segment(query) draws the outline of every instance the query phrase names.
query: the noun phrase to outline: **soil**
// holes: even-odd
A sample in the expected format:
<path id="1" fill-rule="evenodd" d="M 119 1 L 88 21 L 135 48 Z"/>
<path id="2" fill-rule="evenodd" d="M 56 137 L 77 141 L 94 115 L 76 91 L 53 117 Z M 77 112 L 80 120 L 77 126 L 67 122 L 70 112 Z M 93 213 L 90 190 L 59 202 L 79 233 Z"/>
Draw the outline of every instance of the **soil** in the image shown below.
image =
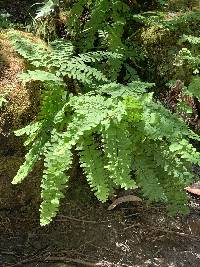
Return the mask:
<path id="1" fill-rule="evenodd" d="M 38 207 L 29 205 L 16 209 L 1 210 L 0 215 L 1 220 L 0 227 L 0 247 L 2 262 L 4 267 L 19 266 L 36 267 L 61 267 L 83 266 L 132 267 L 169 266 L 173 267 L 186 266 L 196 267 L 200 266 L 200 200 L 191 200 L 191 212 L 189 216 L 172 218 L 167 217 L 163 208 L 158 206 L 148 207 L 144 204 L 124 204 L 111 211 L 107 210 L 108 205 L 102 205 L 98 203 L 83 204 L 83 202 L 64 201 L 60 213 L 50 226 L 40 228 L 39 221 Z"/>

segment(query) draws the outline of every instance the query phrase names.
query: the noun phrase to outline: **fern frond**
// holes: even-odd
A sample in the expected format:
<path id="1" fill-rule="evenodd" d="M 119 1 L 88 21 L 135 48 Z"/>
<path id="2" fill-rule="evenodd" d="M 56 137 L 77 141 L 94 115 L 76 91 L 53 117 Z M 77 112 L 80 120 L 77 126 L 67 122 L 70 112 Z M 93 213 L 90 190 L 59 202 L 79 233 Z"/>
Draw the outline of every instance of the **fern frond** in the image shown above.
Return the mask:
<path id="1" fill-rule="evenodd" d="M 178 142 L 172 142 L 169 147 L 169 151 L 176 155 L 180 156 L 181 158 L 182 159 L 186 161 L 191 164 L 198 164 L 200 160 L 200 153 L 198 152 L 197 151 L 189 141 L 185 139 L 182 139 Z"/>
<path id="2" fill-rule="evenodd" d="M 159 181 L 162 186 L 165 193 L 167 206 L 171 214 L 175 214 L 178 212 L 184 213 L 188 211 L 188 207 L 186 206 L 187 202 L 187 197 L 183 189 L 190 184 L 194 180 L 194 176 L 191 172 L 192 167 L 192 163 L 188 161 L 183 156 L 183 158 L 176 153 L 177 152 L 174 145 L 173 153 L 169 148 L 167 144 L 163 142 L 162 144 L 154 144 L 152 149 L 153 157 L 156 163 L 159 168 L 163 169 L 162 175 L 163 176 L 159 177 Z M 184 155 L 185 153 L 184 148 L 182 151 Z M 177 145 L 176 144 L 177 148 L 181 146 Z"/>
<path id="3" fill-rule="evenodd" d="M 149 147 L 149 143 L 144 140 L 144 136 L 139 136 L 141 135 L 135 128 L 132 133 L 136 136 L 136 138 L 132 137 L 133 141 L 133 169 L 135 172 L 136 177 L 136 181 L 138 185 L 141 189 L 143 193 L 143 195 L 149 199 L 151 201 L 164 201 L 166 198 L 164 191 L 160 183 L 160 182 L 159 178 L 163 176 L 162 175 L 156 166 L 154 160 L 151 150 L 153 148 Z M 137 138 L 138 135 L 139 138 Z"/>
<path id="4" fill-rule="evenodd" d="M 112 114 L 112 110 L 116 109 L 119 103 L 115 103 L 112 99 L 104 97 L 100 95 L 90 95 L 84 94 L 86 95 L 75 96 L 70 99 L 69 103 L 75 112 L 75 114 L 79 119 L 84 118 L 85 122 L 89 124 L 90 123 L 98 125 L 99 124 L 107 117 L 108 117 L 111 112 Z"/>
<path id="5" fill-rule="evenodd" d="M 49 69 L 49 65 L 51 67 L 59 68 L 70 60 L 74 53 L 74 47 L 71 42 L 64 40 L 63 40 L 58 39 L 54 41 L 49 43 L 49 46 L 51 50 L 51 54 L 49 56 L 49 60 L 47 60 L 46 65 Z"/>
<path id="6" fill-rule="evenodd" d="M 186 35 L 184 34 L 181 39 L 181 42 L 188 42 L 193 45 L 200 45 L 200 37 L 198 37 L 190 35 Z"/>
<path id="7" fill-rule="evenodd" d="M 52 82 L 49 82 L 44 84 L 44 88 L 41 94 L 41 103 L 40 110 L 38 115 L 38 119 L 52 122 L 52 121 L 58 112 L 60 112 L 66 104 L 67 97 L 66 88 L 63 84 L 60 84 Z"/>
<path id="8" fill-rule="evenodd" d="M 83 62 L 80 62 L 80 63 L 74 60 L 75 61 L 70 61 L 66 64 L 63 64 L 59 71 L 57 72 L 57 76 L 58 75 L 62 74 L 64 76 L 68 75 L 67 76 L 74 79 L 79 81 L 85 84 L 91 84 L 95 82 L 95 81 L 108 82 L 108 80 L 106 76 L 100 71 L 93 67 L 91 67 L 87 65 Z"/>
<path id="9" fill-rule="evenodd" d="M 69 58 L 71 58 L 74 52 L 73 50 L 74 50 L 73 46 L 70 42 L 62 40 L 56 40 L 52 42 L 51 41 L 48 45 L 40 40 L 37 39 L 33 41 L 31 38 L 25 37 L 21 34 L 18 32 L 11 32 L 10 37 L 15 48 L 20 55 L 28 61 L 34 66 L 38 68 L 39 67 L 44 67 L 48 70 L 53 70 L 57 68 L 60 68 L 63 64 L 68 62 Z"/>
<path id="10" fill-rule="evenodd" d="M 193 77 L 192 81 L 189 86 L 188 88 L 188 92 L 194 96 L 198 98 L 199 102 L 200 100 L 200 78 L 198 75 L 197 77 Z"/>
<path id="11" fill-rule="evenodd" d="M 78 0 L 80 1 L 76 1 L 72 7 L 71 7 L 69 20 L 68 21 L 68 26 L 70 30 L 71 35 L 73 36 L 81 31 L 80 26 L 80 18 L 83 12 L 85 7 L 87 6 L 88 2 L 87 0 Z"/>
<path id="12" fill-rule="evenodd" d="M 62 79 L 56 76 L 55 74 L 48 72 L 40 70 L 36 70 L 32 71 L 28 70 L 27 72 L 22 73 L 18 75 L 19 79 L 23 81 L 23 83 L 26 83 L 30 81 L 39 81 L 43 82 L 50 81 L 59 83 L 63 83 Z"/>
<path id="13" fill-rule="evenodd" d="M 98 148 L 97 143 L 94 142 L 94 139 L 92 135 L 88 136 L 83 137 L 85 138 L 79 142 L 77 148 L 79 151 L 81 166 L 83 169 L 87 180 L 96 197 L 101 201 L 103 202 L 107 201 L 111 191 L 110 184 L 109 186 L 110 182 L 109 180 L 110 178 L 108 173 L 104 167 L 105 163 L 105 159 L 103 154 L 101 150 L 99 149 Z"/>
<path id="14" fill-rule="evenodd" d="M 73 57 L 72 59 L 72 63 L 75 59 L 75 62 L 82 62 L 89 63 L 93 63 L 109 59 L 122 59 L 123 55 L 119 53 L 114 52 L 110 52 L 99 51 L 95 52 L 89 52 L 80 54 L 76 57 Z"/>
<path id="15" fill-rule="evenodd" d="M 60 72 L 63 76 L 67 75 L 71 78 L 73 78 L 80 81 L 84 83 L 92 83 L 95 78 L 97 81 L 108 82 L 107 78 L 102 72 L 98 70 L 94 67 L 84 64 L 87 63 L 93 63 L 108 59 L 116 60 L 122 58 L 122 55 L 115 53 L 108 52 L 104 52 L 98 51 L 100 52 L 90 52 L 78 55 L 73 57 L 65 63 L 63 63 L 58 72 L 60 75 Z"/>
<path id="16" fill-rule="evenodd" d="M 29 151 L 26 155 L 25 157 L 25 161 L 18 171 L 16 175 L 13 179 L 12 184 L 16 184 L 21 183 L 28 174 L 32 171 L 35 164 L 40 158 L 40 157 L 43 152 L 44 146 L 46 142 L 46 137 L 44 136 L 42 136 L 36 140 Z"/>
<path id="17" fill-rule="evenodd" d="M 40 129 L 42 125 L 41 126 L 41 122 L 34 122 L 36 123 L 32 123 L 26 126 L 21 129 L 15 131 L 15 135 L 17 136 L 21 136 L 25 134 L 28 135 L 28 136 L 33 134 L 39 130 L 37 129 Z"/>
<path id="18" fill-rule="evenodd" d="M 114 52 L 105 52 L 101 51 L 97 52 L 90 52 L 73 56 L 73 46 L 70 42 L 66 42 L 62 40 L 58 40 L 51 42 L 48 46 L 42 43 L 34 43 L 30 40 L 24 37 L 18 33 L 12 34 L 12 39 L 15 47 L 18 52 L 22 56 L 26 59 L 33 65 L 38 68 L 45 68 L 45 70 L 40 70 L 28 71 L 23 73 L 19 76 L 25 83 L 32 80 L 49 81 L 58 82 L 62 83 L 62 78 L 65 76 L 72 78 L 81 82 L 85 84 L 91 84 L 99 82 L 103 83 L 108 82 L 108 78 L 104 75 L 102 71 L 98 70 L 97 68 L 89 65 L 102 61 L 107 60 L 112 60 L 113 62 L 122 58 L 122 55 Z"/>
<path id="19" fill-rule="evenodd" d="M 184 191 L 185 186 L 191 182 L 192 174 L 187 171 L 186 165 L 182 162 L 174 155 L 168 153 L 167 148 L 164 143 L 161 142 L 155 143 L 147 139 L 141 144 L 137 143 L 135 148 L 141 152 L 134 155 L 134 166 L 136 174 L 136 180 L 141 188 L 144 195 L 151 201 L 160 201 L 166 203 L 171 213 L 175 213 L 179 212 L 184 213 L 187 209 L 186 210 L 187 197 Z"/>
<path id="20" fill-rule="evenodd" d="M 143 97 L 142 96 L 141 100 L 143 103 L 144 110 L 143 117 L 143 121 L 145 122 L 145 126 L 144 130 L 145 130 L 147 136 L 153 140 L 158 140 L 163 138 L 167 138 L 171 143 L 174 140 L 180 139 L 185 136 L 192 136 L 190 131 L 185 123 L 179 118 L 178 118 L 176 114 L 173 114 L 158 102 L 153 101 L 151 92 Z"/>
<path id="21" fill-rule="evenodd" d="M 45 67 L 46 65 L 46 61 L 47 61 L 49 57 L 49 53 L 47 45 L 44 42 L 40 41 L 41 42 L 37 41 L 33 42 L 32 40 L 25 37 L 20 33 L 16 31 L 12 32 L 10 32 L 9 35 L 13 45 L 18 53 L 24 58 L 32 64 L 37 67 Z"/>
<path id="22" fill-rule="evenodd" d="M 49 1 L 45 1 L 44 6 L 43 4 L 42 8 L 38 9 L 40 10 L 38 11 L 36 16 L 35 19 L 43 18 L 50 15 L 54 10 L 57 5 L 59 5 L 59 0 L 47 0 Z"/>
<path id="23" fill-rule="evenodd" d="M 102 131 L 104 151 L 105 155 L 108 159 L 108 164 L 105 166 L 109 173 L 111 178 L 117 186 L 121 186 L 121 187 L 126 189 L 133 188 L 133 189 L 137 187 L 135 181 L 131 178 L 130 174 L 131 164 L 131 148 L 132 144 L 127 127 L 128 126 L 124 123 L 115 124 L 111 122 L 109 127 Z"/>
<path id="24" fill-rule="evenodd" d="M 40 218 L 41 225 L 45 225 L 49 223 L 56 214 L 58 210 L 60 199 L 64 196 L 62 191 L 67 185 L 68 179 L 69 181 L 69 176 L 64 173 L 69 170 L 72 164 L 73 155 L 71 151 L 72 145 L 67 141 L 69 141 L 66 137 L 61 134 L 58 134 L 54 131 L 51 138 L 51 144 L 45 152 L 45 156 L 44 165 L 45 169 L 43 173 L 42 181 L 41 185 L 42 191 L 41 193 L 42 201 L 40 209 L 41 213 Z"/>
<path id="25" fill-rule="evenodd" d="M 117 98 L 120 97 L 133 96 L 137 96 L 141 94 L 144 94 L 148 88 L 152 88 L 155 84 L 151 83 L 146 83 L 139 81 L 134 81 L 132 82 L 127 84 L 127 86 L 121 85 L 123 84 L 115 83 L 115 82 L 102 85 L 98 87 L 97 92 L 100 93 L 105 93 L 112 96 L 113 97 Z"/>
<path id="26" fill-rule="evenodd" d="M 85 23 L 84 28 L 83 34 L 85 37 L 83 40 L 82 47 L 87 51 L 94 47 L 94 43 L 96 39 L 96 33 L 98 33 L 98 30 L 102 28 L 102 23 L 104 23 L 108 17 L 108 11 L 109 11 L 111 7 L 108 0 L 95 0 L 92 4 L 92 10 L 90 20 L 89 20 Z"/>

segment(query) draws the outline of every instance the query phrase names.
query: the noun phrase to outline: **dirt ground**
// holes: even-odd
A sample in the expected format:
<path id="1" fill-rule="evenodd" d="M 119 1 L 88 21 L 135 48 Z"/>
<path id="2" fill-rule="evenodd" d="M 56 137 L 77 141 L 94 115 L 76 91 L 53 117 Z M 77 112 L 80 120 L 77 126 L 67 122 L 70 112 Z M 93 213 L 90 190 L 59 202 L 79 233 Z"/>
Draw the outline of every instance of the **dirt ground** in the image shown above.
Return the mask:
<path id="1" fill-rule="evenodd" d="M 0 210 L 0 243 L 1 259 L 4 267 L 24 266 L 31 267 L 59 267 L 86 266 L 91 267 L 95 266 L 118 267 L 145 267 L 164 266 L 177 267 L 181 266 L 190 267 L 196 267 L 200 266 L 200 200 L 196 199 L 191 201 L 191 214 L 185 217 L 170 218 L 166 216 L 163 207 L 148 207 L 144 204 L 136 205 L 125 203 L 111 211 L 106 210 L 108 205 L 103 205 L 94 202 L 92 205 L 84 204 L 80 202 L 68 202 L 67 200 L 63 203 L 61 212 L 49 227 L 39 227 L 39 215 L 36 207 L 31 207 L 31 204 L 18 208 Z"/>

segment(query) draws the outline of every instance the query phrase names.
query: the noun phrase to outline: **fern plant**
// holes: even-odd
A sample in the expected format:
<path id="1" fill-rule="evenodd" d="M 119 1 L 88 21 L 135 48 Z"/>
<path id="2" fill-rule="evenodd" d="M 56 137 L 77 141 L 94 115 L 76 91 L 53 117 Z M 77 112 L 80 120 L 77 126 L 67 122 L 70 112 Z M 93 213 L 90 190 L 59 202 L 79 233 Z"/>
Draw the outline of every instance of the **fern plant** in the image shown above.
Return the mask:
<path id="1" fill-rule="evenodd" d="M 183 47 L 179 52 L 176 58 L 176 65 L 183 68 L 189 68 L 192 70 L 193 74 L 199 74 L 200 64 L 200 58 L 199 54 L 200 44 L 200 38 L 195 36 L 189 35 L 183 35 L 179 42 L 182 45 L 186 45 L 187 43 L 187 47 Z"/>
<path id="2" fill-rule="evenodd" d="M 1 10 L 0 17 L 0 29 L 4 29 L 13 27 L 13 25 L 11 21 L 9 20 L 10 14 L 6 12 L 2 11 Z"/>
<path id="3" fill-rule="evenodd" d="M 16 136 L 27 135 L 25 145 L 29 150 L 25 157 L 25 161 L 14 178 L 12 184 L 21 183 L 32 169 L 37 161 L 42 159 L 44 164 L 43 175 L 41 185 L 41 193 L 42 201 L 40 209 L 41 219 L 41 225 L 46 225 L 54 218 L 58 210 L 60 201 L 64 194 L 64 189 L 67 185 L 69 180 L 69 171 L 72 166 L 74 149 L 78 151 L 80 164 L 91 189 L 100 201 L 105 202 L 116 188 L 122 187 L 126 189 L 140 187 L 145 197 L 152 201 L 162 201 L 167 205 L 171 214 L 187 211 L 187 198 L 183 188 L 194 180 L 191 167 L 193 163 L 200 164 L 200 155 L 190 143 L 189 139 L 199 139 L 182 121 L 153 99 L 153 95 L 147 91 L 155 84 L 141 82 L 139 79 L 125 85 L 113 80 L 103 72 L 100 65 L 111 66 L 115 65 L 115 60 L 123 62 L 123 56 L 119 53 L 111 51 L 106 52 L 100 51 L 75 54 L 72 43 L 61 40 L 54 41 L 48 45 L 30 40 L 13 31 L 11 37 L 16 50 L 32 65 L 32 69 L 20 75 L 20 79 L 25 82 L 33 80 L 40 80 L 44 86 L 42 93 L 40 111 L 36 121 L 17 131 Z"/>
<path id="4" fill-rule="evenodd" d="M 71 42 L 66 42 L 62 40 L 57 40 L 49 44 L 49 48 L 45 43 L 33 43 L 29 40 L 16 32 L 11 32 L 10 36 L 11 36 L 13 43 L 19 54 L 31 63 L 34 67 L 41 68 L 36 71 L 30 71 L 21 75 L 22 79 L 26 81 L 31 79 L 36 80 L 36 77 L 40 77 L 37 79 L 43 81 L 48 80 L 57 82 L 67 76 L 70 78 L 76 79 L 85 84 L 92 84 L 104 82 L 108 82 L 108 78 L 100 71 L 96 68 L 92 66 L 96 63 L 110 59 L 113 61 L 121 59 L 123 55 L 113 52 L 106 52 L 102 51 L 94 52 L 90 52 L 73 56 L 73 46 Z"/>
<path id="5" fill-rule="evenodd" d="M 200 70 L 200 58 L 199 54 L 200 48 L 200 38 L 195 36 L 189 35 L 183 35 L 181 39 L 180 38 L 180 43 L 183 45 L 187 45 L 187 47 L 182 48 L 179 52 L 176 58 L 175 63 L 179 71 L 186 75 L 190 72 L 189 80 L 189 84 L 186 90 L 185 91 L 185 95 L 189 95 L 190 97 L 192 96 L 195 101 L 199 103 L 200 99 L 200 95 L 199 91 L 200 87 L 200 78 L 199 74 Z"/>
<path id="6" fill-rule="evenodd" d="M 35 18 L 37 21 L 37 19 L 41 19 L 51 15 L 51 13 L 55 11 L 56 6 L 59 6 L 59 0 L 47 0 L 40 9 L 39 9 Z"/>
<path id="7" fill-rule="evenodd" d="M 125 37 L 128 26 L 128 23 L 130 8 L 127 1 L 119 0 L 118 1 L 112 0 L 101 0 L 89 1 L 81 0 L 75 2 L 70 10 L 69 15 L 69 19 L 66 25 L 71 36 L 74 44 L 79 50 L 85 52 L 98 49 L 101 50 L 103 49 L 112 52 L 116 52 L 124 55 L 123 60 L 110 61 L 108 65 L 112 71 L 110 74 L 110 78 L 113 82 L 119 78 L 121 69 L 124 68 L 127 70 L 127 68 L 134 70 L 134 77 L 132 72 L 132 77 L 128 77 L 133 80 L 137 74 L 136 70 L 128 62 L 135 54 L 134 47 L 127 42 Z"/>

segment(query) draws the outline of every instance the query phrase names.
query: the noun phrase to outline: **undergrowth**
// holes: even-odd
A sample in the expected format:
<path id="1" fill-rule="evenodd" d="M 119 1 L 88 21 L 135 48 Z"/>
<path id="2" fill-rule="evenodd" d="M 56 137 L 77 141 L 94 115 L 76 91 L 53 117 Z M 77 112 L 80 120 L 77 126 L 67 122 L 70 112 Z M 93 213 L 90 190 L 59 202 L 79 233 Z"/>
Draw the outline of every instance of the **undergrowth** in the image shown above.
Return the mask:
<path id="1" fill-rule="evenodd" d="M 102 202 L 106 202 L 116 188 L 134 189 L 138 187 L 142 190 L 144 197 L 153 202 L 162 202 L 166 204 L 170 214 L 183 213 L 187 212 L 187 198 L 184 188 L 195 180 L 192 170 L 192 164 L 200 164 L 200 153 L 190 144 L 190 140 L 199 140 L 198 136 L 193 133 L 182 120 L 168 110 L 158 101 L 154 99 L 152 91 L 155 84 L 141 81 L 133 65 L 130 60 L 137 56 L 134 46 L 128 45 L 124 36 L 126 25 L 129 18 L 128 12 L 130 7 L 123 1 L 86 1 L 82 0 L 75 2 L 71 9 L 71 16 L 68 22 L 71 36 L 71 40 L 56 39 L 48 44 L 34 43 L 17 32 L 11 32 L 11 38 L 16 50 L 32 65 L 31 69 L 21 74 L 19 78 L 24 82 L 38 80 L 43 83 L 44 88 L 42 92 L 40 110 L 37 120 L 16 132 L 16 136 L 27 135 L 25 143 L 28 150 L 24 163 L 13 180 L 13 184 L 21 183 L 32 170 L 36 162 L 42 158 L 44 165 L 41 187 L 42 202 L 40 207 L 41 217 L 41 225 L 47 225 L 57 213 L 60 201 L 69 182 L 69 172 L 73 164 L 74 150 L 79 156 L 79 163 L 92 190 L 97 198 Z M 76 27 L 85 13 L 89 14 L 87 19 L 83 20 L 80 29 Z M 196 77 L 189 90 L 195 92 Z"/>

